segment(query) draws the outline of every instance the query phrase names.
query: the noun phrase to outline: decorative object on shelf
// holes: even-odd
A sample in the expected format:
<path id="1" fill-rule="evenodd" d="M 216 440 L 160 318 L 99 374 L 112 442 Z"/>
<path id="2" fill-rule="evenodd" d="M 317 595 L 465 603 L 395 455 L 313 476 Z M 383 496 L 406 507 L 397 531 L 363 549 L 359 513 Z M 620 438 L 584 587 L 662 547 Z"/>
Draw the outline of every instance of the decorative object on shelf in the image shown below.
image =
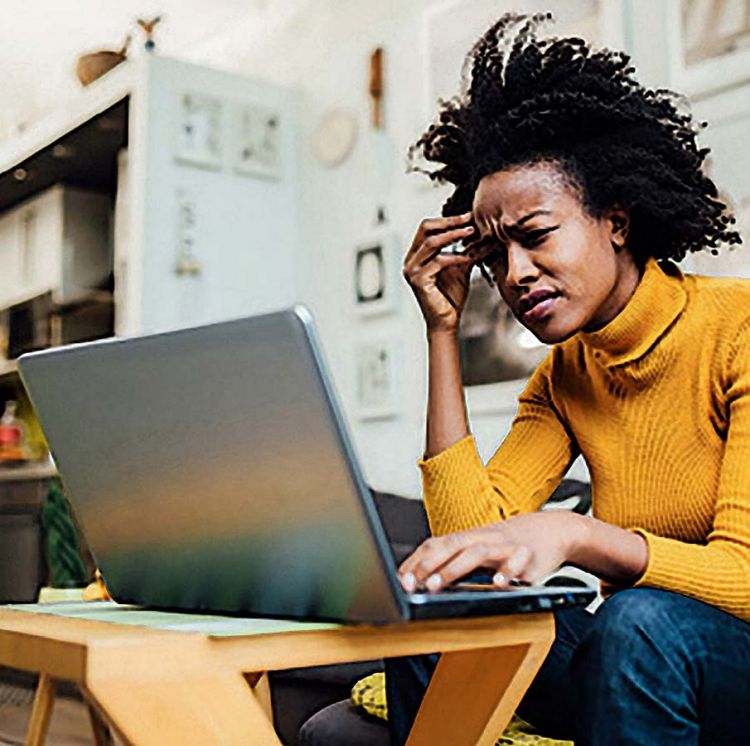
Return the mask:
<path id="1" fill-rule="evenodd" d="M 40 423 L 24 387 L 20 384 L 17 388 L 14 396 L 17 403 L 16 416 L 23 423 L 28 453 L 33 466 L 39 467 L 43 470 L 49 466 L 49 448 Z"/>
<path id="2" fill-rule="evenodd" d="M 396 371 L 394 345 L 391 340 L 384 339 L 364 342 L 355 346 L 354 356 L 356 393 L 355 398 L 357 416 L 363 420 L 394 418 L 397 412 L 396 387 L 395 375 Z"/>
<path id="3" fill-rule="evenodd" d="M 25 463 L 31 459 L 27 441 L 25 424 L 16 416 L 17 404 L 16 400 L 8 400 L 5 404 L 4 412 L 0 419 L 0 465 L 7 466 Z"/>
<path id="4" fill-rule="evenodd" d="M 76 69 L 77 77 L 83 86 L 87 86 L 100 77 L 124 61 L 127 57 L 127 50 L 132 37 L 128 35 L 120 49 L 116 51 L 110 50 L 104 50 L 83 55 L 78 60 Z"/>
<path id="5" fill-rule="evenodd" d="M 462 381 L 465 386 L 474 386 L 515 380 L 526 378 L 547 354 L 548 347 L 539 341 L 517 321 L 494 287 L 488 286 L 479 273 L 473 273 L 471 281 L 471 288 L 461 320 L 459 331 L 459 345 L 461 357 Z"/>
<path id="6" fill-rule="evenodd" d="M 180 98 L 176 150 L 175 159 L 182 163 L 217 170 L 222 167 L 223 147 L 223 121 L 224 111 L 223 102 L 217 97 L 202 93 L 184 92 Z"/>
<path id="7" fill-rule="evenodd" d="M 143 30 L 146 36 L 146 39 L 144 43 L 144 49 L 150 53 L 154 51 L 156 45 L 154 39 L 154 30 L 156 26 L 161 20 L 161 16 L 157 16 L 148 21 L 138 18 L 137 23 Z"/>
<path id="8" fill-rule="evenodd" d="M 351 154 L 357 139 L 357 122 L 354 116 L 348 111 L 342 108 L 337 108 L 327 111 L 322 117 L 314 134 L 314 152 L 317 159 L 323 166 L 332 167 L 339 165 Z"/>
<path id="9" fill-rule="evenodd" d="M 356 312 L 363 315 L 374 315 L 392 312 L 395 308 L 398 290 L 399 266 L 399 243 L 396 235 L 383 224 L 376 227 L 372 234 L 356 246 L 352 270 L 353 284 L 353 296 Z"/>
<path id="10" fill-rule="evenodd" d="M 279 112 L 264 106 L 253 104 L 246 104 L 238 108 L 236 120 L 237 134 L 234 167 L 235 171 L 242 174 L 271 179 L 279 179 L 281 175 L 281 116 Z"/>

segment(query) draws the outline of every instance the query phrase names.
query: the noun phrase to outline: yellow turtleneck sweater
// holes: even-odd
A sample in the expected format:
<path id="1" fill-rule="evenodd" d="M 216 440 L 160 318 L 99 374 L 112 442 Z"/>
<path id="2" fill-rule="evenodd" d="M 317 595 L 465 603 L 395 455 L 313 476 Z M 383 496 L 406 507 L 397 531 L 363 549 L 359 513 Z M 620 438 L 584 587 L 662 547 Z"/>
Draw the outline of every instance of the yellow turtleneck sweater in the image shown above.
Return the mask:
<path id="1" fill-rule="evenodd" d="M 678 592 L 708 603 L 750 622 L 750 281 L 711 278 L 681 273 L 677 265 L 650 260 L 635 292 L 624 309 L 607 326 L 593 333 L 580 333 L 553 348 L 534 373 L 521 397 L 510 433 L 485 467 L 470 436 L 434 457 L 421 462 L 426 509 L 434 535 L 458 531 L 540 508 L 580 452 L 591 474 L 594 515 L 603 521 L 641 533 L 648 543 L 649 557 L 646 571 L 636 584 Z"/>

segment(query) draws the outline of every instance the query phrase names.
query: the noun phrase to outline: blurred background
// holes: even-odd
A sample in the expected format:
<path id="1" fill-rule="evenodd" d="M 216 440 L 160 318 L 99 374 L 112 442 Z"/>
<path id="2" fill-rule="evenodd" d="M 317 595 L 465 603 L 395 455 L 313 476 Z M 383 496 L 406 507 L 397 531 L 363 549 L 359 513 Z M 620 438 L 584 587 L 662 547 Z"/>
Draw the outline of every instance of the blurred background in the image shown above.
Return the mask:
<path id="1" fill-rule="evenodd" d="M 701 141 L 713 149 L 707 166 L 735 211 L 746 237 L 750 228 L 750 0 L 577 0 L 513 3 L 502 0 L 382 0 L 378 3 L 337 0 L 120 0 L 113 2 L 41 0 L 7 1 L 0 36 L 0 344 L 0 476 L 8 484 L 54 476 L 41 433 L 19 383 L 14 359 L 24 351 L 106 336 L 142 334 L 272 310 L 302 302 L 312 309 L 367 479 L 375 488 L 411 497 L 420 496 L 417 462 L 424 442 L 425 346 L 422 319 L 400 274 L 401 258 L 421 218 L 437 214 L 447 193 L 406 170 L 406 151 L 433 118 L 437 99 L 456 92 L 462 59 L 479 34 L 505 10 L 552 11 L 558 20 L 549 33 L 583 36 L 594 43 L 628 50 L 643 82 L 684 92 L 697 118 L 711 123 Z M 495 294 L 475 291 L 461 335 L 469 406 L 480 451 L 488 457 L 507 433 L 524 380 L 545 351 L 508 316 Z M 750 275 L 746 247 L 717 256 L 689 257 L 684 268 L 709 274 Z M 574 464 L 572 475 L 586 478 L 581 462 Z"/>

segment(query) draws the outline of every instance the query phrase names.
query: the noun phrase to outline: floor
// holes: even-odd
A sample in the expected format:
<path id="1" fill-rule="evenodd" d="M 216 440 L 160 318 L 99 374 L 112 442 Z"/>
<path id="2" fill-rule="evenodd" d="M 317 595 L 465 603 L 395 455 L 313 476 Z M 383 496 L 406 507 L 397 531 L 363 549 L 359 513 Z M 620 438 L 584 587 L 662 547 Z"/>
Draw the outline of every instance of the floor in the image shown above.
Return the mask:
<path id="1" fill-rule="evenodd" d="M 86 708 L 81 700 L 67 696 L 60 696 L 56 698 L 47 741 L 47 746 L 92 746 L 94 742 Z M 33 703 L 33 689 L 13 683 L 0 681 L 0 746 L 22 746 Z"/>

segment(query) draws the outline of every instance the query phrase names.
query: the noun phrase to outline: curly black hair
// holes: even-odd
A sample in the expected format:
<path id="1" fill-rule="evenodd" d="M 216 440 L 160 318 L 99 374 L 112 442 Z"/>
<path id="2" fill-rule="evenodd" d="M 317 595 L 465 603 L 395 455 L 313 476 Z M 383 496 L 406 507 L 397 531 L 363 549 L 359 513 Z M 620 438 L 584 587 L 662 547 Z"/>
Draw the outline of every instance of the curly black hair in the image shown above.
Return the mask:
<path id="1" fill-rule="evenodd" d="M 480 38 L 465 60 L 460 94 L 440 104 L 439 117 L 409 150 L 412 169 L 428 174 L 433 181 L 452 184 L 456 188 L 443 206 L 444 216 L 469 212 L 478 183 L 485 176 L 510 167 L 539 162 L 555 163 L 577 191 L 587 212 L 597 218 L 616 204 L 630 215 L 628 246 L 636 261 L 643 263 L 650 256 L 680 261 L 687 253 L 742 242 L 738 233 L 728 227 L 735 222 L 712 180 L 701 169 L 709 149 L 697 147 L 698 128 L 677 94 L 663 89 L 648 89 L 637 82 L 627 54 L 606 49 L 594 50 L 581 38 L 537 38 L 538 27 L 552 14 L 521 15 L 505 14 Z"/>

